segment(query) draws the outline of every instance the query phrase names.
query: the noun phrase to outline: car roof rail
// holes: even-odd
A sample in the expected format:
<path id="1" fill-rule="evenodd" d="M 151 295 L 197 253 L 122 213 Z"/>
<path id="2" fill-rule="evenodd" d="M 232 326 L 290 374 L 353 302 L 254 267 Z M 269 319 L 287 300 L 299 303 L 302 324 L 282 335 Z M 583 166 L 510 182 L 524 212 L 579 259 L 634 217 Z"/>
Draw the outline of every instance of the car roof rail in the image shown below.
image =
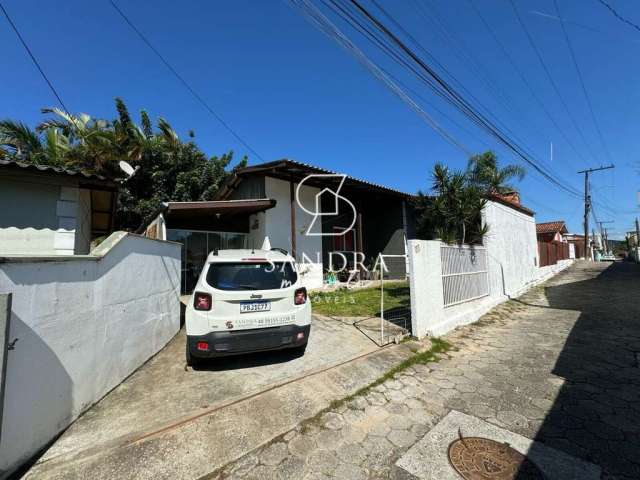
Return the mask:
<path id="1" fill-rule="evenodd" d="M 276 251 L 281 253 L 285 255 L 288 255 L 289 253 L 288 251 L 282 248 L 277 247 L 273 247 L 269 250 L 274 251 Z"/>

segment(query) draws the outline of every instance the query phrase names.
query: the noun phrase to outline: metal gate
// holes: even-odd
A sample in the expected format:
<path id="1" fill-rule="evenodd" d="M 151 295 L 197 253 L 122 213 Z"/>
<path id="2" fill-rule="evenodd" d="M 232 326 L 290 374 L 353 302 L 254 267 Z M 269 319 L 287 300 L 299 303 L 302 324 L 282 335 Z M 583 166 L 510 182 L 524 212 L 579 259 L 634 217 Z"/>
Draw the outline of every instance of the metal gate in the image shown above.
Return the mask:
<path id="1" fill-rule="evenodd" d="M 489 295 L 489 286 L 487 252 L 485 247 L 472 245 L 441 245 L 442 278 L 444 299 L 444 306 L 447 307 Z"/>

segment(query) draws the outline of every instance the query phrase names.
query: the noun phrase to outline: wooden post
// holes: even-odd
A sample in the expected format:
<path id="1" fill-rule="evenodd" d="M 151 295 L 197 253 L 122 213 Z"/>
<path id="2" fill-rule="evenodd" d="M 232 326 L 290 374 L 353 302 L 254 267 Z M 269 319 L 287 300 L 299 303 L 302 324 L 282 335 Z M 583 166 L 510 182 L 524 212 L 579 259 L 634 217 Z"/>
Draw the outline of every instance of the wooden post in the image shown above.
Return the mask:
<path id="1" fill-rule="evenodd" d="M 296 210 L 295 199 L 294 184 L 293 179 L 290 179 L 289 186 L 290 184 L 290 200 L 291 234 L 291 256 L 295 259 L 297 259 L 296 252 Z"/>

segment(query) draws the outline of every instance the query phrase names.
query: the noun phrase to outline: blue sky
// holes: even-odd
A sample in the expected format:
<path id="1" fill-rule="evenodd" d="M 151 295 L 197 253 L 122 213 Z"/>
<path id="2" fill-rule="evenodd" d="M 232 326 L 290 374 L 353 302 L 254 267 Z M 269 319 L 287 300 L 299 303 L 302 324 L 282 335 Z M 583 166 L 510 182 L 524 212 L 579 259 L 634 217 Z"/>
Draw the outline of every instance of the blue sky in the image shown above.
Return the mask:
<path id="1" fill-rule="evenodd" d="M 117 3 L 160 51 L 226 121 L 267 161 L 287 157 L 412 192 L 429 187 L 432 165 L 439 161 L 461 169 L 466 163 L 466 155 L 432 130 L 424 121 L 337 44 L 316 29 L 284 0 L 255 0 L 174 2 L 160 0 Z M 473 0 L 579 154 L 575 154 L 532 97 L 467 0 L 423 0 L 421 10 L 412 1 L 380 1 L 476 99 L 538 158 L 550 163 L 550 142 L 554 143 L 553 172 L 564 181 L 582 191 L 582 178 L 575 171 L 613 161 L 617 169 L 592 175 L 596 214 L 602 220 L 615 220 L 615 235 L 630 230 L 638 208 L 640 131 L 640 33 L 616 19 L 596 0 L 558 0 L 590 98 L 609 152 L 608 156 L 597 134 L 558 21 L 552 0 L 515 2 L 588 145 L 584 143 L 551 86 L 507 0 Z M 71 111 L 109 118 L 114 116 L 113 97 L 123 97 L 132 113 L 144 107 L 153 117 L 164 116 L 182 136 L 193 128 L 200 147 L 210 155 L 233 149 L 239 157 L 249 152 L 197 102 L 119 17 L 109 2 L 6 0 L 2 1 Z M 33 125 L 42 119 L 39 108 L 55 105 L 55 100 L 4 19 L 0 17 L 0 42 L 3 46 L 3 73 L 0 77 L 0 117 L 19 119 Z M 495 150 L 504 164 L 517 160 L 405 73 L 386 61 L 356 34 L 337 20 L 336 24 L 365 51 L 430 103 L 420 103 L 446 130 L 472 151 Z M 519 186 L 525 204 L 537 212 L 537 221 L 566 219 L 572 231 L 582 231 L 582 204 L 531 172 Z M 624 15 L 640 24 L 640 15 L 632 0 L 609 0 Z M 432 109 L 433 104 L 450 118 Z M 261 161 L 250 154 L 250 163 Z"/>

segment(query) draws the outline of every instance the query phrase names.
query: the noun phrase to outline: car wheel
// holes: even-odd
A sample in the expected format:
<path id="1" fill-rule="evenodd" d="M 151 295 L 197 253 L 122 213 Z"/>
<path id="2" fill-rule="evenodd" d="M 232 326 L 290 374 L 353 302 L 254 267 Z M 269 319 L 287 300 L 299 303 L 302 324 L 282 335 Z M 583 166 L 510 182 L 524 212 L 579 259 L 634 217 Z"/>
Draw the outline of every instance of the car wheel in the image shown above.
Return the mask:
<path id="1" fill-rule="evenodd" d="M 187 344 L 185 349 L 186 353 L 186 365 L 193 368 L 197 366 L 198 364 L 198 359 L 195 358 L 191 353 L 188 344 Z"/>
<path id="2" fill-rule="evenodd" d="M 292 349 L 295 354 L 300 356 L 304 355 L 307 345 L 306 341 L 304 344 L 299 346 L 295 347 Z"/>

